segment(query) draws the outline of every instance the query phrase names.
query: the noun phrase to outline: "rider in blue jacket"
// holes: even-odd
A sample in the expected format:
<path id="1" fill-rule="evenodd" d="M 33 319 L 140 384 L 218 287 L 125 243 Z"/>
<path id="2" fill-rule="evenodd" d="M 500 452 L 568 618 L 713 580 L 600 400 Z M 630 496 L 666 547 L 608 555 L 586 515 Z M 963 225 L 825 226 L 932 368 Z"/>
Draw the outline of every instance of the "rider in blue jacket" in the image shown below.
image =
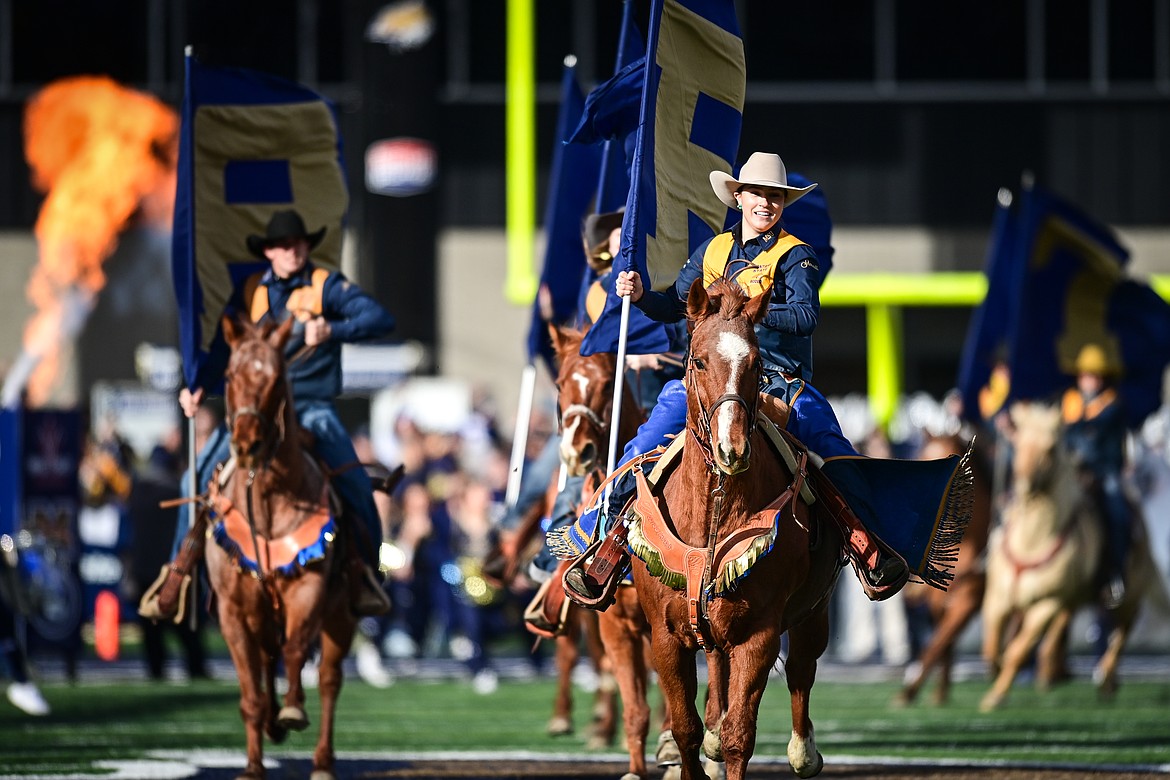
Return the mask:
<path id="1" fill-rule="evenodd" d="M 332 483 L 344 504 L 354 542 L 349 571 L 352 609 L 359 615 L 382 615 L 391 607 L 376 574 L 382 531 L 369 476 L 360 466 L 349 435 L 337 415 L 334 400 L 341 390 L 341 345 L 384 337 L 393 330 L 396 321 L 382 306 L 339 272 L 317 267 L 308 257 L 324 236 L 325 227 L 309 234 L 299 213 L 291 209 L 274 212 L 263 236 L 249 235 L 246 244 L 252 254 L 271 262 L 268 270 L 254 274 L 234 290 L 224 315 L 245 316 L 257 323 L 295 318 L 294 332 L 286 347 L 287 369 L 299 424 L 313 435 L 315 455 L 333 472 Z M 219 329 L 193 389 L 183 388 L 179 401 L 187 417 L 193 417 L 208 392 L 220 386 L 231 352 Z M 230 435 L 225 424 L 212 433 L 196 461 L 197 485 L 206 488 L 217 466 L 230 457 Z M 146 617 L 170 617 L 158 611 L 157 588 L 151 588 L 139 609 Z M 176 556 L 191 523 L 187 504 L 182 506 L 176 536 Z M 185 476 L 182 485 L 186 491 L 190 480 Z"/>
<path id="2" fill-rule="evenodd" d="M 789 187 L 785 166 L 778 155 L 756 152 L 743 164 L 738 180 L 721 170 L 710 173 L 711 186 L 722 202 L 742 212 L 741 222 L 701 245 L 686 262 L 673 286 L 662 292 L 646 290 L 639 274 L 628 270 L 619 274 L 615 289 L 654 320 L 674 323 L 686 317 L 686 302 L 691 284 L 700 277 L 706 285 L 721 277 L 736 281 L 748 296 L 770 295 L 769 311 L 756 329 L 765 376 L 762 392 L 783 400 L 791 408 L 787 430 L 826 461 L 822 470 L 849 504 L 840 518 L 848 541 L 847 547 L 862 586 L 871 599 L 885 599 L 900 590 L 910 576 L 906 561 L 865 528 L 876 512 L 871 505 L 868 485 L 852 460 L 859 455 L 842 432 L 829 402 L 812 385 L 812 334 L 818 322 L 821 273 L 814 249 L 779 226 L 782 210 L 817 186 Z M 623 452 L 623 464 L 665 442 L 684 428 L 686 416 L 686 391 L 682 381 L 667 382 L 649 418 Z M 606 590 L 609 579 L 599 582 L 588 568 L 576 567 L 568 570 L 564 584 L 588 605 Z M 614 518 L 633 493 L 633 479 L 624 479 L 615 484 L 605 515 Z"/>

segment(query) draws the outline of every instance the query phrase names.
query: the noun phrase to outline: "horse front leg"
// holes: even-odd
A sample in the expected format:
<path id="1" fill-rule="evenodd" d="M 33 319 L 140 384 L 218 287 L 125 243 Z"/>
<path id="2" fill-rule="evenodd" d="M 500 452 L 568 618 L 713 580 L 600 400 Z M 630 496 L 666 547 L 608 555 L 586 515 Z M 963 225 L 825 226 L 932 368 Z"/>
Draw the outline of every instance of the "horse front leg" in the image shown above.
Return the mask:
<path id="1" fill-rule="evenodd" d="M 572 672 L 579 659 L 579 650 L 580 628 L 576 621 L 570 618 L 567 622 L 565 632 L 554 639 L 555 661 L 557 672 L 557 682 L 552 715 L 547 726 L 547 733 L 552 736 L 561 736 L 571 734 L 574 729 L 572 721 Z"/>
<path id="2" fill-rule="evenodd" d="M 722 650 L 716 649 L 705 654 L 708 671 L 708 679 L 707 696 L 704 713 L 705 730 L 702 748 L 705 755 L 715 761 L 723 761 L 721 738 L 722 723 L 729 709 L 729 683 L 730 667 L 727 656 Z"/>
<path id="3" fill-rule="evenodd" d="M 695 650 L 687 648 L 679 638 L 671 634 L 663 626 L 652 632 L 653 655 L 661 689 L 671 721 L 671 730 L 679 751 L 682 780 L 699 780 L 705 777 L 699 755 L 704 725 L 694 704 L 697 693 L 697 673 L 694 656 Z"/>
<path id="4" fill-rule="evenodd" d="M 812 777 L 820 773 L 823 767 L 823 759 L 816 746 L 813 725 L 809 713 L 811 691 L 814 684 L 818 660 L 827 647 L 829 632 L 828 614 L 826 608 L 789 630 L 789 652 L 785 667 L 791 703 L 792 733 L 787 751 L 787 755 L 793 772 L 801 778 Z"/>
<path id="5" fill-rule="evenodd" d="M 263 650 L 259 642 L 250 636 L 239 614 L 241 605 L 221 597 L 219 613 L 221 631 L 229 650 L 238 676 L 240 691 L 240 712 L 246 734 L 247 765 L 237 780 L 262 780 L 266 775 L 263 759 L 263 733 L 265 724 L 271 715 L 263 684 L 264 674 Z"/>
<path id="6" fill-rule="evenodd" d="M 629 757 L 629 770 L 622 780 L 648 777 L 645 755 L 650 716 L 647 694 L 648 671 L 645 656 L 645 644 L 638 625 L 621 607 L 630 598 L 622 599 L 620 593 L 618 601 L 599 617 L 599 631 L 606 653 L 611 660 L 615 679 L 621 696 L 626 745 Z"/>
<path id="7" fill-rule="evenodd" d="M 981 712 L 990 712 L 997 708 L 1006 697 L 1016 676 L 1047 628 L 1065 606 L 1059 600 L 1050 597 L 1036 602 L 1028 608 L 1018 632 L 1004 651 L 1002 667 L 991 688 L 982 699 L 979 708 Z"/>
<path id="8" fill-rule="evenodd" d="M 330 611 L 321 636 L 321 660 L 319 668 L 318 692 L 320 701 L 320 724 L 310 780 L 334 780 L 335 755 L 333 745 L 336 707 L 343 683 L 343 662 L 349 653 L 357 624 L 348 610 L 342 604 L 340 609 Z"/>

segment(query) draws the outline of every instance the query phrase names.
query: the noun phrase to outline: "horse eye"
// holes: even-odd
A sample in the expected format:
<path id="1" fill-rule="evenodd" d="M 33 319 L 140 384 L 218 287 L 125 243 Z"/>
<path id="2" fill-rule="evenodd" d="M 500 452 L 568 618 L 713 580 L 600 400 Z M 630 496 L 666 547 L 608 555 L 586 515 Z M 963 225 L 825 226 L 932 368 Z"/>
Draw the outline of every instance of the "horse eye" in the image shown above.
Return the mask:
<path id="1" fill-rule="evenodd" d="M 706 368 L 705 362 L 701 358 L 695 357 L 692 358 L 692 362 L 697 370 L 705 370 Z"/>

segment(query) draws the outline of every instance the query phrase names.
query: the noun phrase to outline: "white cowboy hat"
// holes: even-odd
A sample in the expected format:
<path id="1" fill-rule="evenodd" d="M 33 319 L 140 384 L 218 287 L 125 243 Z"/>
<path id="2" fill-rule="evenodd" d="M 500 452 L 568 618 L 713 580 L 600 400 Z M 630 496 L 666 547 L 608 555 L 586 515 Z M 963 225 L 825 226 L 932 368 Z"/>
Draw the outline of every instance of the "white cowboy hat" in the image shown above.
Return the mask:
<path id="1" fill-rule="evenodd" d="M 712 171 L 709 176 L 712 187 L 716 195 L 730 208 L 736 208 L 737 204 L 733 193 L 746 186 L 756 186 L 786 190 L 785 197 L 785 207 L 804 196 L 818 185 L 814 183 L 802 188 L 788 186 L 785 164 L 777 154 L 754 152 L 740 168 L 739 180 L 720 170 Z"/>

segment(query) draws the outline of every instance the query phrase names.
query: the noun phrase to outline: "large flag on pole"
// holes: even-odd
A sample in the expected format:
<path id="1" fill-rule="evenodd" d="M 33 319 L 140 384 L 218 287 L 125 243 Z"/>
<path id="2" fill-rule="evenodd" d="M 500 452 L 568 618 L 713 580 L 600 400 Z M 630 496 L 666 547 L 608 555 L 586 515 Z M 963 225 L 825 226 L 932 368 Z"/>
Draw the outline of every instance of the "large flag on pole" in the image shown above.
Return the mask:
<path id="1" fill-rule="evenodd" d="M 1076 356 L 1090 342 L 1101 346 L 1120 373 L 1119 391 L 1125 403 L 1129 427 L 1136 428 L 1161 405 L 1163 374 L 1170 361 L 1170 306 L 1146 284 L 1126 275 L 1129 254 L 1112 230 L 1054 194 L 1033 185 L 1025 187 L 1013 215 L 1001 199 L 988 265 L 988 295 L 973 321 L 961 368 L 960 385 L 965 408 L 975 399 L 993 360 L 1006 359 L 1011 380 L 1007 400 L 1051 400 L 1074 382 Z"/>
<path id="2" fill-rule="evenodd" d="M 672 284 L 692 251 L 723 228 L 727 210 L 711 191 L 708 172 L 719 169 L 730 173 L 737 153 L 746 85 L 744 52 L 733 0 L 654 0 L 651 9 L 639 118 L 622 239 L 622 250 L 614 265 L 615 271 L 638 270 L 647 286 L 659 291 Z M 611 294 L 604 310 L 582 344 L 582 354 L 616 351 L 621 329 L 621 300 Z M 662 352 L 669 348 L 663 331 L 659 328 L 645 344 L 630 330 L 627 345 L 631 353 Z"/>
<path id="3" fill-rule="evenodd" d="M 1009 361 L 1012 399 L 1046 399 L 1071 384 L 1077 353 L 1089 342 L 1102 346 L 1120 372 L 1119 391 L 1125 403 L 1130 427 L 1137 428 L 1161 403 L 1163 373 L 1170 360 L 1170 306 L 1145 284 L 1128 277 L 1124 271 L 1130 256 L 1112 230 L 1052 193 L 1035 186 L 1023 192 L 1018 238 L 1020 298 L 1013 323 Z"/>
<path id="4" fill-rule="evenodd" d="M 569 144 L 564 142 L 570 131 L 578 124 L 585 100 L 575 75 L 575 60 L 566 59 L 562 81 L 562 97 L 555 137 L 545 216 L 546 246 L 538 296 L 533 305 L 532 319 L 528 336 L 528 356 L 531 363 L 538 354 L 551 369 L 553 357 L 547 322 L 562 324 L 573 318 L 576 311 L 581 282 L 586 270 L 586 260 L 581 235 L 581 221 L 595 197 L 591 184 L 600 163 L 602 149 L 597 145 Z"/>
<path id="5" fill-rule="evenodd" d="M 179 310 L 184 379 L 192 387 L 216 331 L 218 320 L 237 283 L 265 264 L 248 254 L 244 241 L 249 234 L 261 234 L 274 210 L 296 207 L 311 230 L 327 227 L 323 241 L 314 251 L 314 262 L 335 267 L 340 263 L 343 221 L 349 204 L 335 107 L 320 95 L 296 83 L 251 70 L 205 67 L 188 53 L 183 103 L 172 253 L 173 276 Z"/>

